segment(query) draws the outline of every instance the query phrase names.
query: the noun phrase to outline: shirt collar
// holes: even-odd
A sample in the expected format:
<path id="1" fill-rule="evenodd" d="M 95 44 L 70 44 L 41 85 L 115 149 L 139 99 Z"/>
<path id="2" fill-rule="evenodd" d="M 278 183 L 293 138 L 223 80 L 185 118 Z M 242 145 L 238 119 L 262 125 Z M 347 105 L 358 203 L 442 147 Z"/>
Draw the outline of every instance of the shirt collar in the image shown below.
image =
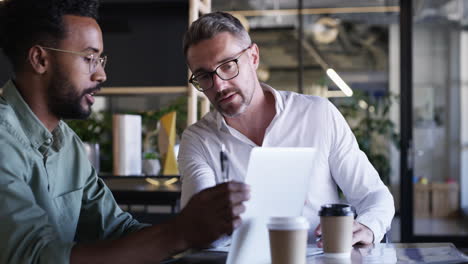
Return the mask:
<path id="1" fill-rule="evenodd" d="M 44 147 L 54 146 L 55 149 L 59 149 L 63 142 L 63 125 L 61 121 L 51 134 L 48 130 L 33 112 L 29 106 L 24 100 L 13 81 L 9 80 L 3 87 L 3 97 L 13 109 L 20 123 L 21 128 L 35 150 L 44 145 Z"/>
<path id="2" fill-rule="evenodd" d="M 275 101 L 275 106 L 276 112 L 275 119 L 284 109 L 284 100 L 279 92 L 270 86 L 264 83 L 260 83 L 262 90 L 270 92 L 273 94 Z M 220 114 L 217 110 L 215 115 L 217 127 L 218 130 L 228 132 L 229 130 L 228 126 L 222 114 Z"/>

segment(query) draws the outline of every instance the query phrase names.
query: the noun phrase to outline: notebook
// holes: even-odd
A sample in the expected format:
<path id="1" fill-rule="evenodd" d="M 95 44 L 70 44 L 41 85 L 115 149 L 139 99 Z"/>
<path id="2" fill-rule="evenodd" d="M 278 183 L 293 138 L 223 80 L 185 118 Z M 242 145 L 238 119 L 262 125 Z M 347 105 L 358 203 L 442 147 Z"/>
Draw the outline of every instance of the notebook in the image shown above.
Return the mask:
<path id="1" fill-rule="evenodd" d="M 233 234 L 226 264 L 265 263 L 271 263 L 267 225 L 268 217 L 279 216 L 300 216 L 305 202 L 310 179 L 315 167 L 316 150 L 312 148 L 255 148 L 251 151 L 245 182 L 251 186 L 251 198 L 246 204 L 246 211 L 242 216 L 242 224 Z"/>

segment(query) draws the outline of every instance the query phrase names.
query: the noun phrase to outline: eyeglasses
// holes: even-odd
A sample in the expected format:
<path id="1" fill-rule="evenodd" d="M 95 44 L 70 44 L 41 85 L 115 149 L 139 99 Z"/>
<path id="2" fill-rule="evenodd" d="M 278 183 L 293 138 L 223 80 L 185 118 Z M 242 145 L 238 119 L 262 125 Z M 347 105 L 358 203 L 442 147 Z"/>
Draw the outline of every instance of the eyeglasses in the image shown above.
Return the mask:
<path id="1" fill-rule="evenodd" d="M 97 71 L 97 67 L 99 63 L 100 64 L 104 70 L 107 62 L 107 56 L 98 57 L 97 55 L 84 52 L 79 52 L 67 50 L 58 49 L 54 48 L 39 46 L 42 48 L 49 50 L 67 53 L 83 56 L 86 61 L 88 62 L 89 66 L 89 74 L 93 74 Z"/>
<path id="2" fill-rule="evenodd" d="M 238 60 L 248 49 L 252 47 L 252 44 L 246 48 L 242 50 L 240 55 L 236 58 L 232 60 L 227 61 L 216 67 L 214 71 L 209 72 L 205 72 L 194 74 L 193 73 L 189 81 L 192 85 L 193 84 L 196 89 L 202 92 L 210 89 L 214 86 L 213 75 L 216 74 L 220 79 L 225 80 L 230 80 L 238 76 L 239 72 Z"/>

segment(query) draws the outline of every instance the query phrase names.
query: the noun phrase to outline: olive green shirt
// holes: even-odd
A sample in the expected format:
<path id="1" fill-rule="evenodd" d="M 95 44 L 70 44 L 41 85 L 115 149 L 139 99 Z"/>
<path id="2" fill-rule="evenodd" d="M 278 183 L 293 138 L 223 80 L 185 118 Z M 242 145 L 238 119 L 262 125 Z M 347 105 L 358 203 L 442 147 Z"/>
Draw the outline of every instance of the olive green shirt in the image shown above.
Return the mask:
<path id="1" fill-rule="evenodd" d="M 87 158 L 82 142 L 74 132 L 62 121 L 51 134 L 35 115 L 26 103 L 12 81 L 8 81 L 3 88 L 3 94 L 0 98 L 0 263 L 69 263 L 71 250 L 75 243 L 117 238 L 146 226 L 139 223 L 118 207 L 111 192 L 97 175 Z"/>

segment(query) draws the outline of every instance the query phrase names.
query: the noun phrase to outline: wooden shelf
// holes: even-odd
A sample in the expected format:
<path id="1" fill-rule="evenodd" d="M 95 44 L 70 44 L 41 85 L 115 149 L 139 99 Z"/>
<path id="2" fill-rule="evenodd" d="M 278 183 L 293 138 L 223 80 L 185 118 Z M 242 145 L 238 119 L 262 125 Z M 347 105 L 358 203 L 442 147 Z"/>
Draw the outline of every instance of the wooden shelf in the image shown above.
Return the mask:
<path id="1" fill-rule="evenodd" d="M 138 86 L 136 87 L 106 87 L 102 88 L 100 92 L 96 95 L 131 95 L 152 94 L 170 94 L 187 93 L 187 86 L 166 86 L 144 87 Z"/>

